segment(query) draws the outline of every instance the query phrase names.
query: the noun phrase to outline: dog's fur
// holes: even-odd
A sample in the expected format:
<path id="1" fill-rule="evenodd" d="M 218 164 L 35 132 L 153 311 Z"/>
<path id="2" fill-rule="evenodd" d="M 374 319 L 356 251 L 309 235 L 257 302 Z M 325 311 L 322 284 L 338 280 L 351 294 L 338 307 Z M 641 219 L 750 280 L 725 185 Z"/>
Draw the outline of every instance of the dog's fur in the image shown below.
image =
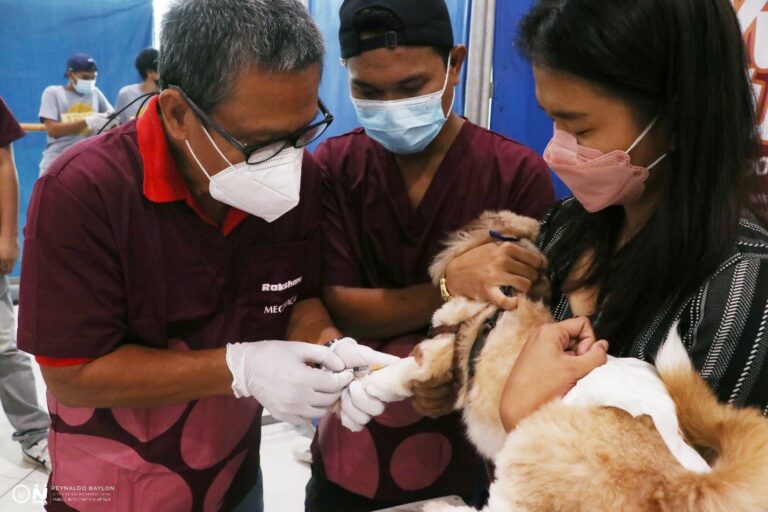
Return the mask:
<path id="1" fill-rule="evenodd" d="M 449 301 L 433 316 L 433 328 L 454 327 L 421 343 L 416 357 L 408 358 L 365 377 L 369 392 L 385 400 L 410 396 L 409 383 L 413 380 L 424 382 L 452 371 L 459 387 L 455 409 L 462 410 L 469 437 L 481 454 L 495 462 L 496 474 L 486 512 L 595 511 L 754 512 L 768 510 L 768 421 L 755 409 L 738 409 L 720 403 L 694 370 L 675 328 L 657 356 L 656 369 L 677 409 L 680 429 L 689 442 L 710 456 L 711 472 L 699 473 L 687 470 L 675 459 L 648 416 L 635 417 L 616 407 L 568 405 L 559 400 L 552 401 L 522 421 L 512 433 L 505 433 L 499 414 L 501 396 L 508 374 L 528 336 L 538 327 L 553 320 L 545 303 L 520 295 L 517 310 L 501 314 L 476 361 L 476 375 L 469 379 L 470 351 L 481 326 L 497 309 L 486 303 L 459 298 Z M 452 237 L 429 271 L 438 280 L 451 259 L 490 240 L 489 229 L 523 239 L 520 243 L 531 248 L 538 234 L 538 222 L 506 212 L 488 212 Z M 474 509 L 440 504 L 427 506 L 427 512 L 442 512 Z M 541 281 L 532 288 L 535 294 L 543 297 L 548 283 Z"/>

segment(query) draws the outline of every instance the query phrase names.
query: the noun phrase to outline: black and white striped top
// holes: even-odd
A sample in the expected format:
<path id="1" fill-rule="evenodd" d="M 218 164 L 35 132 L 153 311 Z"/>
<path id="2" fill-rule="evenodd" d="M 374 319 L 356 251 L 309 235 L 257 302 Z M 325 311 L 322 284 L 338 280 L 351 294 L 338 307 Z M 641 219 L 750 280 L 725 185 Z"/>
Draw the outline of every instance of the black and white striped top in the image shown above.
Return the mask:
<path id="1" fill-rule="evenodd" d="M 678 301 L 661 308 L 657 315 L 635 339 L 625 353 L 615 355 L 634 357 L 652 362 L 660 346 L 675 320 L 680 320 L 681 333 L 694 365 L 722 400 L 740 406 L 757 406 L 768 416 L 768 232 L 748 213 L 741 219 L 736 243 L 729 255 L 711 276 L 705 280 L 694 294 L 682 301 Z M 552 209 L 558 214 L 550 214 L 544 222 L 539 244 L 545 255 L 561 237 L 568 217 L 566 210 L 571 199 Z M 552 312 L 558 321 L 572 316 L 567 298 L 558 290 L 553 290 Z"/>

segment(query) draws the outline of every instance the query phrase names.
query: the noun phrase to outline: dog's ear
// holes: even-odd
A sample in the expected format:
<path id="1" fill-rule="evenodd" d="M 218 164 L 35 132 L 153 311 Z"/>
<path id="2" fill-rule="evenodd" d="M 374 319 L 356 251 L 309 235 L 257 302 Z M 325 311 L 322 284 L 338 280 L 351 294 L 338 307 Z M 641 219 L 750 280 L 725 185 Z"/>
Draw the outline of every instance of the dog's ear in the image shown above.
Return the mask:
<path id="1" fill-rule="evenodd" d="M 466 224 L 464 228 L 450 234 L 444 243 L 445 247 L 435 258 L 429 269 L 433 284 L 438 286 L 440 280 L 445 274 L 449 262 L 458 256 L 476 247 L 494 240 L 490 235 L 491 230 L 497 231 L 504 235 L 528 240 L 531 244 L 535 244 L 539 231 L 539 222 L 534 219 L 517 215 L 509 211 L 485 211 L 476 219 Z"/>
<path id="2" fill-rule="evenodd" d="M 494 213 L 493 223 L 491 228 L 505 235 L 529 240 L 535 244 L 538 238 L 540 227 L 539 221 L 533 218 L 517 215 L 509 211 L 500 211 Z"/>
<path id="3" fill-rule="evenodd" d="M 487 211 L 480 215 L 481 216 L 465 225 L 459 232 L 464 234 L 465 238 L 471 238 L 476 239 L 479 237 L 483 239 L 487 237 L 489 231 L 493 229 L 501 223 L 501 218 L 497 212 Z"/>
<path id="4" fill-rule="evenodd" d="M 472 226 L 476 225 L 477 228 L 491 229 L 500 222 L 502 221 L 502 212 L 496 211 L 486 210 L 475 220 L 469 223 L 468 226 Z"/>

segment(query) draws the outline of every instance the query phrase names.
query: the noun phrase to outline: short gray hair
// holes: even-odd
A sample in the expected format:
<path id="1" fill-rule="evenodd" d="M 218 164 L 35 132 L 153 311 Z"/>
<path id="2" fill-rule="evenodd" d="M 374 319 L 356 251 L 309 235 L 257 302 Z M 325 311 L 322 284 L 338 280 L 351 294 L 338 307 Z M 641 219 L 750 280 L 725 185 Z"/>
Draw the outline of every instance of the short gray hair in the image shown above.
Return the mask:
<path id="1" fill-rule="evenodd" d="M 209 110 L 226 97 L 235 78 L 246 69 L 255 68 L 270 72 L 285 72 L 302 70 L 313 64 L 322 65 L 325 50 L 322 34 L 304 6 L 297 0 L 177 0 L 164 17 L 161 25 L 159 71 L 162 89 L 174 84 L 179 87 L 204 110 Z"/>

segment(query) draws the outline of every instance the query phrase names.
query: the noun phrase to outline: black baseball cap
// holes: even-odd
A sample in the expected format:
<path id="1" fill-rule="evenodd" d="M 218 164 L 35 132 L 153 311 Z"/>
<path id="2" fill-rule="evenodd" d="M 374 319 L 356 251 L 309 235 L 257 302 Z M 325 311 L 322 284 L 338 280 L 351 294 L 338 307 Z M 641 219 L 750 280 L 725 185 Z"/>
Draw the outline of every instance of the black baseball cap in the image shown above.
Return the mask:
<path id="1" fill-rule="evenodd" d="M 444 0 L 345 0 L 340 9 L 340 23 L 339 36 L 342 58 L 350 58 L 364 52 L 380 48 L 394 48 L 398 46 L 426 46 L 450 48 L 454 46 L 453 31 L 448 10 Z M 360 39 L 359 14 L 370 7 L 389 11 L 399 22 L 398 27 L 392 27 L 382 34 L 370 38 Z M 362 27 L 365 32 L 368 27 Z"/>

